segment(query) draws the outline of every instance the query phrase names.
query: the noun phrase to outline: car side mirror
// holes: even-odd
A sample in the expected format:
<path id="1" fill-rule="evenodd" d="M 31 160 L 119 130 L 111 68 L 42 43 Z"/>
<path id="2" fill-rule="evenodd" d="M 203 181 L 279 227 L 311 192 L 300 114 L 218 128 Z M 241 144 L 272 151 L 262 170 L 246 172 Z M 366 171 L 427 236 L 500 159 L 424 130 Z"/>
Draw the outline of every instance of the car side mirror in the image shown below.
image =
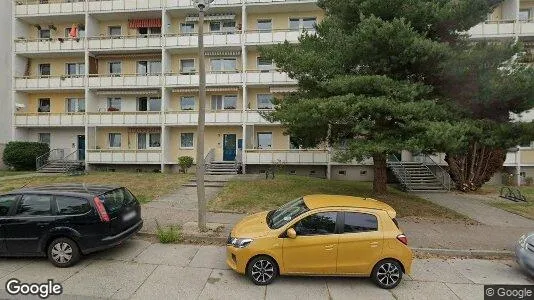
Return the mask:
<path id="1" fill-rule="evenodd" d="M 294 228 L 290 228 L 286 231 L 287 237 L 288 237 L 292 239 L 295 239 L 297 236 L 297 234 Z"/>

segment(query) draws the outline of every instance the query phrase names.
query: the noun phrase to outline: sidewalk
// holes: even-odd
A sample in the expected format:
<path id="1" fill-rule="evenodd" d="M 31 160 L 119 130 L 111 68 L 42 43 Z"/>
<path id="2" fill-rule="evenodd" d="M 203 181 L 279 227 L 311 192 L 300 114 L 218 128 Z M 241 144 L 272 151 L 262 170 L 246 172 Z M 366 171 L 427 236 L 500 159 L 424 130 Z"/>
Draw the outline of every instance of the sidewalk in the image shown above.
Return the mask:
<path id="1" fill-rule="evenodd" d="M 392 290 L 378 289 L 368 278 L 308 277 L 280 277 L 270 286 L 256 286 L 244 276 L 238 274 L 228 268 L 225 263 L 225 247 L 188 245 L 162 245 L 134 239 L 127 241 L 122 245 L 113 249 L 87 256 L 77 266 L 62 269 L 56 268 L 44 259 L 0 259 L 0 298 L 14 298 L 5 292 L 5 282 L 12 277 L 27 283 L 41 283 L 50 278 L 62 284 L 64 293 L 60 298 L 65 299 L 81 298 L 86 299 L 234 299 L 238 298 L 255 300 L 260 299 L 446 299 L 484 299 L 483 284 L 533 284 L 533 281 L 522 274 L 514 262 L 505 260 L 449 259 L 427 259 L 414 261 L 411 276 L 406 276 L 399 286 Z"/>

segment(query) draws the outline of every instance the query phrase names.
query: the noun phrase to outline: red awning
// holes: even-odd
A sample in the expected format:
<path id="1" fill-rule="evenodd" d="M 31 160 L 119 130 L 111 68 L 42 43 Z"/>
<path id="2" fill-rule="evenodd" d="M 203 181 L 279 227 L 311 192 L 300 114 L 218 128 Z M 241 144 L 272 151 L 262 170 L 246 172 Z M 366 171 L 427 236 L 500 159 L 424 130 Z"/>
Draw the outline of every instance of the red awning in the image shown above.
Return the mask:
<path id="1" fill-rule="evenodd" d="M 162 23 L 161 18 L 157 19 L 139 19 L 129 20 L 129 28 L 138 28 L 161 27 Z"/>

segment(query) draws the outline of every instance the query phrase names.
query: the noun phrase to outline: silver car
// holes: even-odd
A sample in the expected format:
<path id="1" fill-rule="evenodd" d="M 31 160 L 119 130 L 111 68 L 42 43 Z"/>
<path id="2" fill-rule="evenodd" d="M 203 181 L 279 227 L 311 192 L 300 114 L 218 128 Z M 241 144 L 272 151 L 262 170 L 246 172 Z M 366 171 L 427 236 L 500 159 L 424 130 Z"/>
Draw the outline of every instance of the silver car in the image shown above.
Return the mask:
<path id="1" fill-rule="evenodd" d="M 515 249 L 516 260 L 523 270 L 525 270 L 529 275 L 534 277 L 534 232 L 530 232 L 532 233 L 525 234 L 521 236 Z"/>

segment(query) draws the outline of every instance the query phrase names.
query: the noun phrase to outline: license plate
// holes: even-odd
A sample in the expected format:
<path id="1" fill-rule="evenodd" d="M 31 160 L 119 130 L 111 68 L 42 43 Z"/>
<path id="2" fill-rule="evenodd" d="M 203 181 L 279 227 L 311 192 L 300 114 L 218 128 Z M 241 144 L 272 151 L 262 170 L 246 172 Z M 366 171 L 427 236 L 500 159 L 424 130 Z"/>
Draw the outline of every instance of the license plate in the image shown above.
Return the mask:
<path id="1" fill-rule="evenodd" d="M 129 221 L 136 217 L 137 214 L 136 211 L 132 211 L 128 213 L 127 212 L 124 216 L 123 214 L 123 221 Z"/>

